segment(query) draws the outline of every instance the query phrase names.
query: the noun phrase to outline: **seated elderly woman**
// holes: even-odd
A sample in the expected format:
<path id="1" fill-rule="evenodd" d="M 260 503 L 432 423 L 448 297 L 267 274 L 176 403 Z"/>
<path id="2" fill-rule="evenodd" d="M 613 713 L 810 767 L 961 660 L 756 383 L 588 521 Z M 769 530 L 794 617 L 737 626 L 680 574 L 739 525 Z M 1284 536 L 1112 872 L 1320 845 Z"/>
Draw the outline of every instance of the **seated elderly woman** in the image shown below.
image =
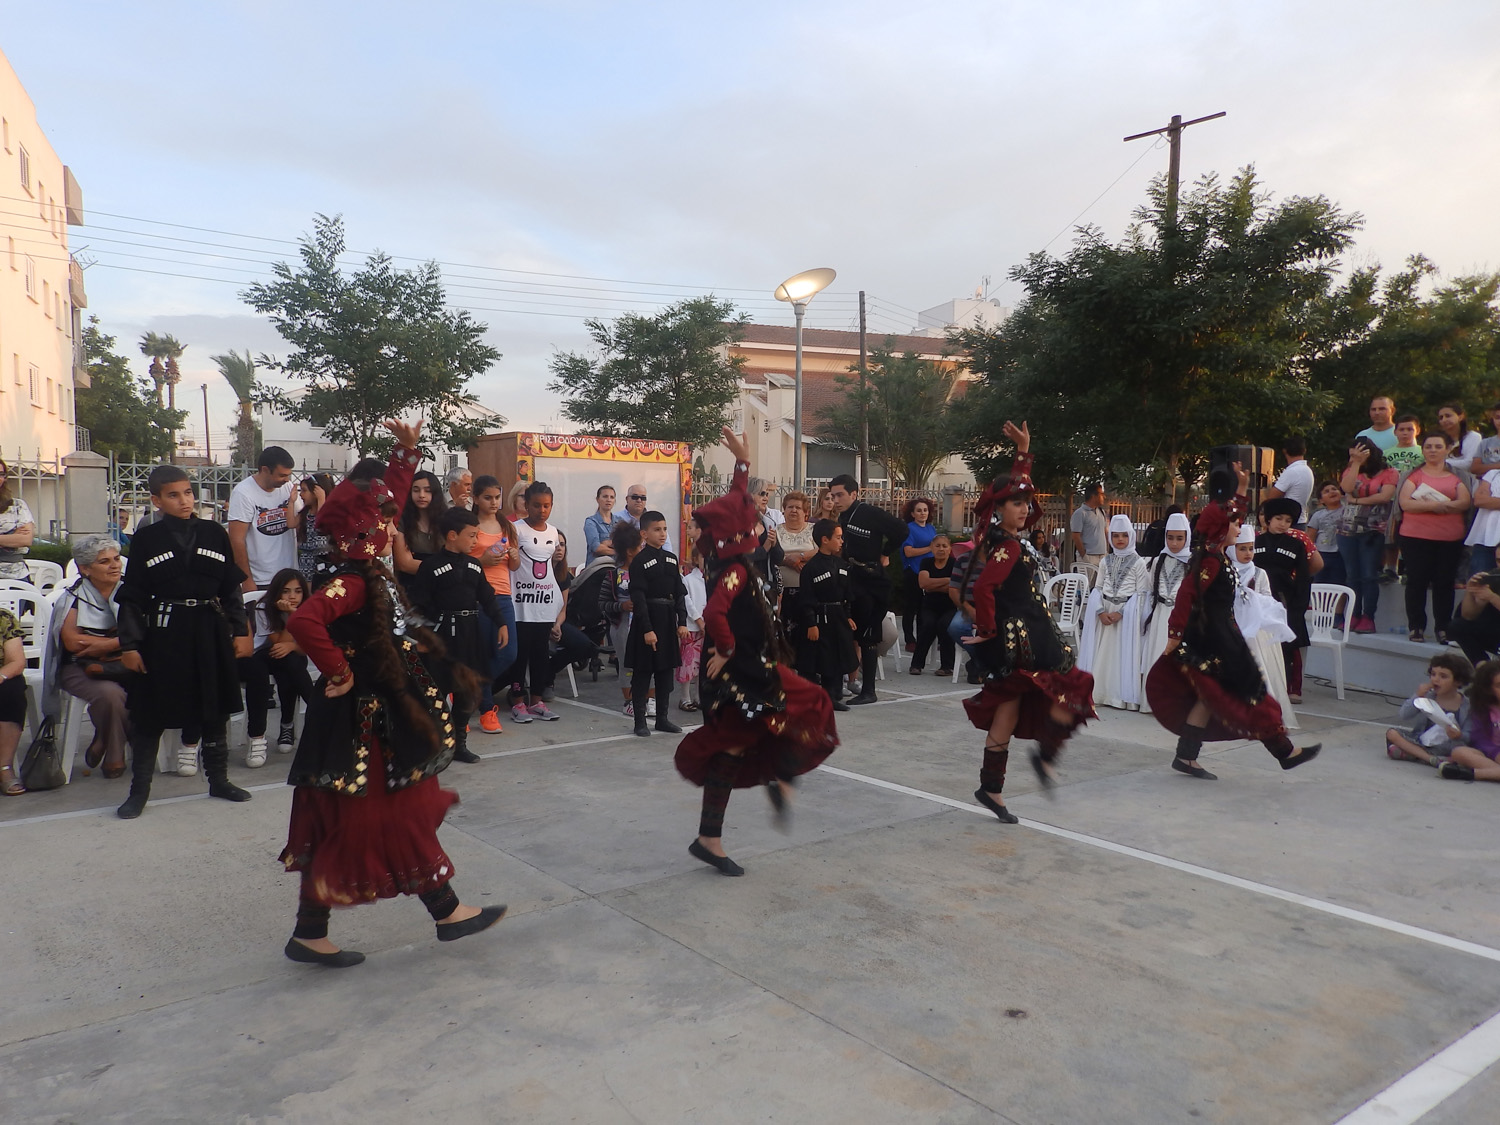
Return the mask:
<path id="1" fill-rule="evenodd" d="M 52 617 L 57 634 L 58 683 L 62 690 L 86 702 L 95 735 L 84 756 L 88 768 L 97 768 L 102 760 L 104 777 L 117 778 L 125 771 L 127 730 L 125 672 L 120 663 L 115 599 L 123 571 L 118 543 L 107 536 L 94 536 L 79 540 L 72 552 L 81 577 L 64 590 Z"/>

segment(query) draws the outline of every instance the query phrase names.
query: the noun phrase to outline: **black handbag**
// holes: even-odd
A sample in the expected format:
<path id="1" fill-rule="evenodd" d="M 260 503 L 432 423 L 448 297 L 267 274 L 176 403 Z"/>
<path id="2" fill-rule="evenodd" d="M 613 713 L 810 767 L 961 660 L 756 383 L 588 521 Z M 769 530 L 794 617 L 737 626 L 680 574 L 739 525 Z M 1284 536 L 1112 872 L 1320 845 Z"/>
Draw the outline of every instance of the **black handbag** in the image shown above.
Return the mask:
<path id="1" fill-rule="evenodd" d="M 55 736 L 55 721 L 50 717 L 44 719 L 24 756 L 20 771 L 20 781 L 29 790 L 46 790 L 64 787 L 67 780 L 61 764 L 61 755 Z"/>

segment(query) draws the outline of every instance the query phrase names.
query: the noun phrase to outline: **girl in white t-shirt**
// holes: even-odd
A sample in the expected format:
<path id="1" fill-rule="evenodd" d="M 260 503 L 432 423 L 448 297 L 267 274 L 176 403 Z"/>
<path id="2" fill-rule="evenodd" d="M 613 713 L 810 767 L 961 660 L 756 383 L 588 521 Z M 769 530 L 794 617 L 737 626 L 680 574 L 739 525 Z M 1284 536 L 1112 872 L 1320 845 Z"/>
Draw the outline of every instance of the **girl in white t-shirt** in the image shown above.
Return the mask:
<path id="1" fill-rule="evenodd" d="M 702 568 L 703 560 L 695 537 L 690 540 L 689 552 L 690 564 L 683 577 L 686 594 L 687 624 L 689 638 L 681 647 L 681 659 L 675 677 L 681 691 L 680 711 L 689 712 L 700 710 L 697 698 L 697 679 L 703 644 L 703 614 L 707 603 L 706 584 Z"/>
<path id="2" fill-rule="evenodd" d="M 511 594 L 516 615 L 519 649 L 514 667 L 515 681 L 521 690 L 512 692 L 512 718 L 521 724 L 536 719 L 551 721 L 561 718 L 542 701 L 542 693 L 551 683 L 554 673 L 549 646 L 561 638 L 561 627 L 566 608 L 566 596 L 556 578 L 553 561 L 558 545 L 558 532 L 548 523 L 553 503 L 553 492 L 544 482 L 534 482 L 525 489 L 526 518 L 514 526 L 521 565 L 511 573 Z M 529 686 L 530 706 L 525 693 Z"/>

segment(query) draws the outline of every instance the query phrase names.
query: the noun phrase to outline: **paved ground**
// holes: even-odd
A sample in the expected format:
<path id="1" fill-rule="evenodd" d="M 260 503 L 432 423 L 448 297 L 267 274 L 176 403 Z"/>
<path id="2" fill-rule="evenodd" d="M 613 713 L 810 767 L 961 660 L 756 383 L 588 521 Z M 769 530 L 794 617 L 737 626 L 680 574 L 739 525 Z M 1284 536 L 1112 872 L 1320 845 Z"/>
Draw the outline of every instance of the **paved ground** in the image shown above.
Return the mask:
<path id="1" fill-rule="evenodd" d="M 0 801 L 5 911 L 0 927 L 0 1118 L 7 1122 L 423 1121 L 612 1122 L 1274 1122 L 1407 1121 L 1494 1122 L 1500 1089 L 1500 974 L 1500 887 L 1485 873 L 1500 788 L 1438 781 L 1429 769 L 1387 761 L 1379 733 L 1395 709 L 1379 698 L 1309 693 L 1301 739 L 1325 742 L 1321 760 L 1288 775 L 1260 747 L 1226 743 L 1209 756 L 1222 781 L 1197 783 L 1168 771 L 1170 739 L 1149 717 L 1111 712 L 1070 746 L 1056 800 L 1040 796 L 1022 757 L 1007 790 L 1024 824 L 1007 828 L 971 806 L 982 739 L 963 720 L 960 685 L 897 675 L 881 704 L 840 717 L 844 746 L 803 785 L 791 835 L 773 832 L 761 793 L 735 794 L 725 842 L 749 875 L 727 880 L 687 856 L 699 797 L 670 767 L 674 738 L 633 739 L 612 685 L 583 684 L 581 700 L 556 704 L 564 720 L 473 738 L 488 760 L 445 775 L 464 797 L 443 832 L 468 901 L 510 903 L 511 915 L 492 933 L 439 947 L 421 905 L 407 899 L 335 914 L 332 937 L 371 958 L 346 973 L 293 965 L 281 956 L 294 911 L 295 881 L 275 864 L 291 796 L 275 769 L 235 771 L 239 783 L 263 786 L 244 807 L 201 799 L 202 779 L 159 778 L 157 802 L 134 824 L 112 816 L 126 783 L 85 776 L 63 791 Z"/>

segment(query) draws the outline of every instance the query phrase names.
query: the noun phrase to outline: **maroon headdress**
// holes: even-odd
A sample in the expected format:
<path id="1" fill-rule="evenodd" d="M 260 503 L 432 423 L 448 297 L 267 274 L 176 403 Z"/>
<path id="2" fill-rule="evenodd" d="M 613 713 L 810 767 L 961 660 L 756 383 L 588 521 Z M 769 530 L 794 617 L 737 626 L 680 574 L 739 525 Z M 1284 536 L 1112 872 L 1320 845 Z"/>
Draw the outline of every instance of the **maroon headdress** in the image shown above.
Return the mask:
<path id="1" fill-rule="evenodd" d="M 980 498 L 975 507 L 974 528 L 976 536 L 998 530 L 1001 524 L 1001 508 L 1006 501 L 1016 498 L 1026 498 L 1030 509 L 1023 529 L 1029 529 L 1039 521 L 1042 515 L 1035 486 L 1025 469 L 1008 474 L 993 481 Z"/>
<path id="2" fill-rule="evenodd" d="M 357 559 L 373 559 L 383 554 L 390 539 L 381 510 L 383 503 L 391 500 L 391 495 L 381 479 L 366 481 L 344 481 L 334 488 L 316 515 L 316 529 L 329 536 L 344 556 Z"/>
<path id="3" fill-rule="evenodd" d="M 1206 544 L 1216 544 L 1222 541 L 1227 535 L 1232 519 L 1232 513 L 1217 501 L 1210 501 L 1196 517 L 1196 530 Z"/>
<path id="4" fill-rule="evenodd" d="M 705 554 L 711 553 L 722 559 L 753 551 L 759 543 L 754 528 L 759 516 L 759 509 L 746 488 L 737 482 L 726 494 L 695 509 L 692 515 L 702 530 L 700 545 L 706 547 Z"/>

